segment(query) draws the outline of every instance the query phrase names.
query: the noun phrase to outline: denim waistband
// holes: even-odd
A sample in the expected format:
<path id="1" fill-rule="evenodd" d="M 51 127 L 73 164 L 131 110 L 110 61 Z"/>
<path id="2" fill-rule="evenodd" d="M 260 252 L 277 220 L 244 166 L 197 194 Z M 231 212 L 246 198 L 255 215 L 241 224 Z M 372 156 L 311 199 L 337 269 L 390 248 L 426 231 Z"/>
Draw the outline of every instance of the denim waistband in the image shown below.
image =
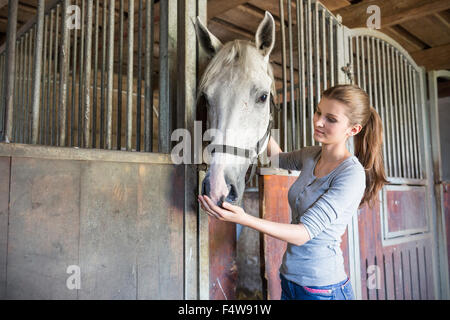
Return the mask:
<path id="1" fill-rule="evenodd" d="M 349 280 L 348 276 L 347 279 L 344 280 L 338 283 L 330 285 L 322 286 L 307 286 L 308 288 L 320 290 L 332 290 L 341 287 L 345 286 L 348 282 Z"/>

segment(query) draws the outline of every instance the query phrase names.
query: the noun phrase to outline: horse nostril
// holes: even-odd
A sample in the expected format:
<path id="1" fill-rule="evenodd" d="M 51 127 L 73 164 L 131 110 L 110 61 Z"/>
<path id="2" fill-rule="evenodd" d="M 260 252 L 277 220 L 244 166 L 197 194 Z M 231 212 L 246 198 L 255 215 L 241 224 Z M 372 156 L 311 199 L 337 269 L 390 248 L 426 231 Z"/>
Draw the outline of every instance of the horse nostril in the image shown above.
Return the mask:
<path id="1" fill-rule="evenodd" d="M 235 185 L 231 184 L 229 185 L 228 186 L 230 191 L 226 198 L 227 201 L 232 202 L 236 201 L 238 197 L 237 189 L 236 189 Z"/>
<path id="2" fill-rule="evenodd" d="M 208 177 L 207 179 L 206 177 L 203 181 L 202 186 L 201 195 L 205 195 L 210 196 L 210 185 Z"/>

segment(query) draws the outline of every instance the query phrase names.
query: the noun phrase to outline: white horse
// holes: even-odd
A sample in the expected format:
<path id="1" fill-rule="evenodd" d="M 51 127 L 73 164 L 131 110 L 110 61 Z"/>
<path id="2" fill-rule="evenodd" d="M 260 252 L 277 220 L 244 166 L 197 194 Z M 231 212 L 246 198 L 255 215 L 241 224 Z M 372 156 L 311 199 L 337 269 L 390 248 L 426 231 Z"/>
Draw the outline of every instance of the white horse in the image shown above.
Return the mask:
<path id="1" fill-rule="evenodd" d="M 198 17 L 195 24 L 197 36 L 200 45 L 211 58 L 200 82 L 198 98 L 203 98 L 206 103 L 207 113 L 207 128 L 213 131 L 208 149 L 212 152 L 209 161 L 210 165 L 202 185 L 202 195 L 208 195 L 219 207 L 224 200 L 236 204 L 241 202 L 245 186 L 245 176 L 250 164 L 256 162 L 257 155 L 263 152 L 267 146 L 270 134 L 271 122 L 270 116 L 271 100 L 275 91 L 275 84 L 272 69 L 269 62 L 269 56 L 274 46 L 275 40 L 275 21 L 270 13 L 266 12 L 264 18 L 257 29 L 254 43 L 242 40 L 236 40 L 223 44 L 203 24 Z"/>

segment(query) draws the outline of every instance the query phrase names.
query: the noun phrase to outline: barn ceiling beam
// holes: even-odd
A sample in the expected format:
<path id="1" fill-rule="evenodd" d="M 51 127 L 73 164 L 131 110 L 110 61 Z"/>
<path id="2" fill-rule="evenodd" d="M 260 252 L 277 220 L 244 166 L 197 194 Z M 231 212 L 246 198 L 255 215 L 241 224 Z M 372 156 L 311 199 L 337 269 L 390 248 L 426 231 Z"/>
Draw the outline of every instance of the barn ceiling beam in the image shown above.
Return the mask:
<path id="1" fill-rule="evenodd" d="M 247 0 L 225 0 L 227 1 L 221 0 L 208 0 L 207 5 L 208 16 L 208 20 L 236 7 L 245 3 L 249 1 Z"/>
<path id="2" fill-rule="evenodd" d="M 342 23 L 346 26 L 351 28 L 360 27 L 365 27 L 367 19 L 369 16 L 366 11 L 369 5 L 376 5 L 380 7 L 381 17 L 381 28 L 388 27 L 405 22 L 406 21 L 418 19 L 425 16 L 446 10 L 450 8 L 450 1 L 436 0 L 411 0 L 395 1 L 376 0 L 368 2 L 363 2 L 333 11 L 334 16 L 338 14 L 342 16 Z"/>
<path id="3" fill-rule="evenodd" d="M 440 46 L 431 48 L 411 53 L 411 55 L 415 62 L 420 66 L 424 66 L 428 70 L 433 70 L 450 69 L 450 59 L 449 61 L 450 44 Z"/>

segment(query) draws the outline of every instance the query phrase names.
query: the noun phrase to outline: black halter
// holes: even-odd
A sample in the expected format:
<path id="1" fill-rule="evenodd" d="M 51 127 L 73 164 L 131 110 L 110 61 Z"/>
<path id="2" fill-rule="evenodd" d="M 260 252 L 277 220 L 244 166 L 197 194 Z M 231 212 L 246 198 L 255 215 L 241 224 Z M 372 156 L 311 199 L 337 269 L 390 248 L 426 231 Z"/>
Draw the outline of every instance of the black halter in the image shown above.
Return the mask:
<path id="1" fill-rule="evenodd" d="M 269 138 L 270 138 L 271 130 L 273 126 L 273 111 L 274 107 L 277 111 L 281 110 L 276 106 L 272 95 L 271 94 L 270 108 L 271 106 L 269 123 L 265 133 L 259 140 L 256 145 L 256 149 L 245 149 L 234 146 L 218 144 L 210 144 L 207 148 L 211 150 L 211 153 L 226 153 L 237 156 L 242 156 L 251 160 L 251 167 L 252 165 L 250 176 L 245 182 L 246 186 L 252 178 L 256 171 L 257 163 L 258 162 L 254 163 L 254 159 L 258 157 L 259 154 L 263 152 L 262 147 Z"/>

